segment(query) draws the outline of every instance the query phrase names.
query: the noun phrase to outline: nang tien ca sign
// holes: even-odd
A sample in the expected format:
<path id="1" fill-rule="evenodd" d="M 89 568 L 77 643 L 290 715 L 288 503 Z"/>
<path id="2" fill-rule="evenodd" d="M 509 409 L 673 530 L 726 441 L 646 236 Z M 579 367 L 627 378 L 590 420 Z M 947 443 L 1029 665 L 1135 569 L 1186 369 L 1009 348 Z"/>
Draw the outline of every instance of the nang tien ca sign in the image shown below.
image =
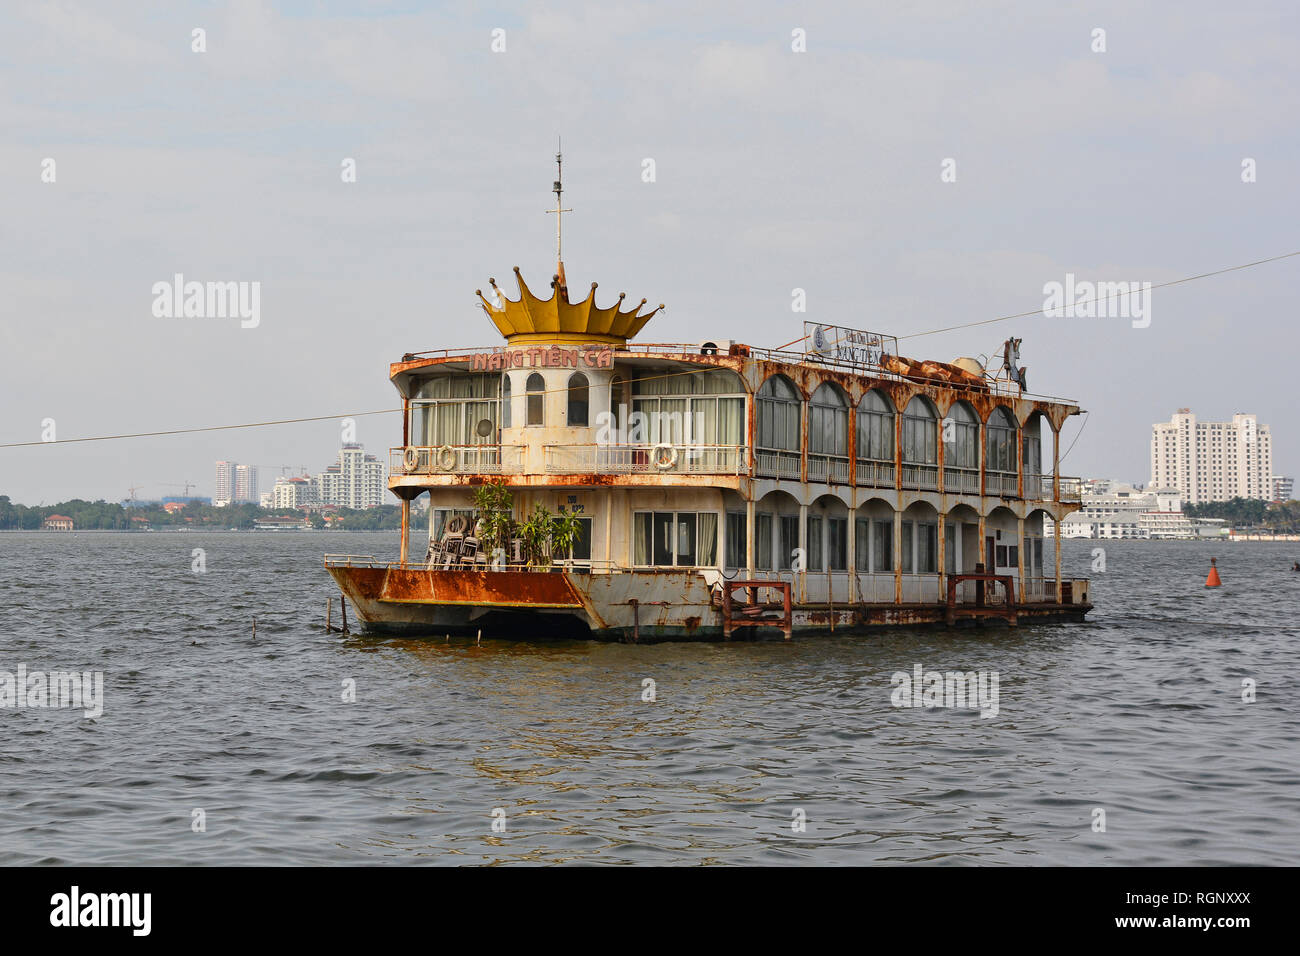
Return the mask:
<path id="1" fill-rule="evenodd" d="M 472 370 L 496 371 L 514 367 L 547 367 L 551 368 L 568 367 L 613 368 L 613 350 L 606 346 L 585 346 L 566 348 L 555 346 L 504 349 L 496 352 L 472 354 Z"/>
<path id="2" fill-rule="evenodd" d="M 897 355 L 897 340 L 894 336 L 843 327 L 805 322 L 805 350 L 809 357 L 819 360 L 839 362 L 860 369 L 879 369 L 882 352 Z"/>

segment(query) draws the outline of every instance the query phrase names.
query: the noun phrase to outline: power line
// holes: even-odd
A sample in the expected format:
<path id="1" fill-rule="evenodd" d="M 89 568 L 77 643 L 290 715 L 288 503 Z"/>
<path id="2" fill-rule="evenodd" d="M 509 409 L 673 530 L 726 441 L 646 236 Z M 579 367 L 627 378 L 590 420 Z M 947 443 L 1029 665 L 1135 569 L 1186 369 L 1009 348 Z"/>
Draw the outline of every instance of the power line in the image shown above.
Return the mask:
<path id="1" fill-rule="evenodd" d="M 342 419 L 400 412 L 401 408 L 337 415 L 320 416 L 237 424 L 176 429 L 92 437 L 0 444 L 0 448 L 8 448 L 101 441 L 205 432 Z"/>
<path id="2" fill-rule="evenodd" d="M 1150 290 L 1163 288 L 1246 269 L 1286 259 L 1300 255 L 1300 250 L 1293 252 L 1165 282 L 1151 285 Z M 1044 312 L 1041 307 L 1029 311 L 914 333 L 896 336 L 897 339 L 908 339 L 997 323 L 1014 319 L 1039 315 Z M 1096 297 L 1072 303 L 1077 306 L 1134 294 L 1142 290 L 1132 288 L 1129 292 L 1115 293 L 1102 297 Z M 780 350 L 804 341 L 810 336 L 806 335 L 778 347 Z"/>

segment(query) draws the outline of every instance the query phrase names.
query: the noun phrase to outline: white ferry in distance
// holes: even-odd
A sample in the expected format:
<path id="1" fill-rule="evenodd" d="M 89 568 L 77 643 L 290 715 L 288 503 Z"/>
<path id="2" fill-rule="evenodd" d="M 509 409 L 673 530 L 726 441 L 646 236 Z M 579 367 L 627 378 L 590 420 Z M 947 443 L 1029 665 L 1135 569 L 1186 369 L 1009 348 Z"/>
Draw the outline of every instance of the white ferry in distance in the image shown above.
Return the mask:
<path id="1" fill-rule="evenodd" d="M 1063 518 L 1080 507 L 1080 481 L 1059 475 L 1059 436 L 1076 403 L 1027 393 L 1017 338 L 1006 341 L 997 370 L 965 357 L 951 363 L 903 359 L 891 335 L 809 323 L 797 346 L 761 349 L 725 337 L 673 344 L 635 341 L 662 306 L 596 304 L 596 283 L 582 295 L 571 294 L 559 252 L 548 297 L 535 296 L 516 267 L 518 298 L 509 300 L 493 279 L 481 305 L 504 344 L 406 354 L 388 370 L 405 408 L 401 446 L 391 449 L 389 489 L 402 503 L 401 550 L 395 558 L 327 554 L 325 565 L 367 630 L 514 637 L 548 634 L 621 640 L 708 639 L 864 630 L 890 625 L 1082 620 L 1090 608 L 1088 580 L 1062 578 L 1059 531 Z M 427 493 L 429 525 L 411 529 L 411 502 Z M 1056 533 L 1044 538 L 1044 517 Z"/>

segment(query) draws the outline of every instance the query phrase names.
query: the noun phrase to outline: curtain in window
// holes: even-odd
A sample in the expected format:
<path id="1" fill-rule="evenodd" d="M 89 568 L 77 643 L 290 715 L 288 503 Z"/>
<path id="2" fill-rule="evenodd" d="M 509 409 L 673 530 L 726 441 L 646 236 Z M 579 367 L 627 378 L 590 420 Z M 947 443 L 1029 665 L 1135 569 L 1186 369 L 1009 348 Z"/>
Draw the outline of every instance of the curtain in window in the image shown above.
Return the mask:
<path id="1" fill-rule="evenodd" d="M 891 572 L 894 568 L 893 543 L 892 539 L 893 527 L 893 520 L 877 520 L 872 522 L 874 531 L 873 542 L 874 546 L 872 572 Z"/>
<path id="2" fill-rule="evenodd" d="M 847 519 L 832 517 L 827 521 L 828 541 L 828 566 L 830 570 L 835 571 L 847 570 Z"/>
<path id="3" fill-rule="evenodd" d="M 937 573 L 937 524 L 925 523 L 918 523 L 917 528 L 917 560 L 916 565 L 918 573 Z"/>
<path id="4" fill-rule="evenodd" d="M 755 544 L 756 556 L 756 568 L 760 570 L 773 570 L 773 515 L 769 513 L 757 513 L 756 518 L 756 539 Z"/>
<path id="5" fill-rule="evenodd" d="M 653 515 L 647 512 L 634 514 L 634 564 L 638 566 L 646 566 L 651 564 L 650 555 L 650 549 Z"/>
<path id="6" fill-rule="evenodd" d="M 822 520 L 821 516 L 809 516 L 807 520 L 807 551 L 806 556 L 808 571 L 822 571 L 825 567 L 823 561 Z"/>
<path id="7" fill-rule="evenodd" d="M 914 542 L 913 521 L 903 520 L 901 524 L 901 572 L 906 573 L 914 573 L 915 568 L 914 553 Z"/>
<path id="8" fill-rule="evenodd" d="M 739 569 L 747 566 L 746 555 L 747 551 L 746 544 L 747 520 L 746 514 L 729 512 L 726 517 L 726 567 L 730 569 Z"/>
<path id="9" fill-rule="evenodd" d="M 697 564 L 701 566 L 717 565 L 718 517 L 716 513 L 700 513 L 698 517 Z"/>
<path id="10" fill-rule="evenodd" d="M 868 519 L 858 518 L 855 522 L 855 566 L 857 570 L 866 572 L 870 570 L 870 523 Z"/>
<path id="11" fill-rule="evenodd" d="M 781 570 L 790 570 L 792 566 L 794 549 L 799 546 L 799 515 L 779 515 L 779 551 L 777 555 L 777 567 Z"/>

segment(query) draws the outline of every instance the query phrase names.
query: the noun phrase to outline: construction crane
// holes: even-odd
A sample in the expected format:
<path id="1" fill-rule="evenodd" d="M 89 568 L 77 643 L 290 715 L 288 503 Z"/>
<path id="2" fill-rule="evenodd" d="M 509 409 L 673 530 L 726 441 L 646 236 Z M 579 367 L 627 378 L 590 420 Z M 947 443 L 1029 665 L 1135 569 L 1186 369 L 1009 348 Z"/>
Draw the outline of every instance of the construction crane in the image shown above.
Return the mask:
<path id="1" fill-rule="evenodd" d="M 181 487 L 183 488 L 183 496 L 187 498 L 189 497 L 190 488 L 197 488 L 196 484 L 187 481 L 182 484 L 172 483 L 161 483 L 161 486 L 170 488 Z"/>

